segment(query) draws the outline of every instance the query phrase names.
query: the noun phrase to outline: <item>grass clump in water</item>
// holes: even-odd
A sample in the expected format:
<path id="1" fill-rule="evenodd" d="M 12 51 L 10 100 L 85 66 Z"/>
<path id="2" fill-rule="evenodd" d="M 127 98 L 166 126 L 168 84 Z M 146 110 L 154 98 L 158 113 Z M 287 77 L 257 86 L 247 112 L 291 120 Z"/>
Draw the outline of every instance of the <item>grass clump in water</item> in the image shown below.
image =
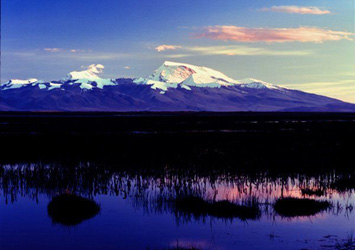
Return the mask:
<path id="1" fill-rule="evenodd" d="M 238 218 L 243 220 L 250 219 L 256 219 L 260 217 L 261 213 L 257 203 L 249 206 L 243 205 L 239 205 L 226 200 L 222 201 L 215 201 L 211 202 L 203 200 L 202 198 L 192 196 L 188 197 L 180 198 L 176 200 L 176 209 L 181 212 L 193 215 L 197 217 L 209 215 L 210 216 L 221 218 Z"/>
<path id="2" fill-rule="evenodd" d="M 284 217 L 310 216 L 314 215 L 327 209 L 332 205 L 327 201 L 319 201 L 310 199 L 302 198 L 304 199 L 298 198 L 294 198 L 290 197 L 288 198 L 281 198 L 276 201 L 274 205 L 274 208 L 276 212 L 280 215 Z"/>
<path id="3" fill-rule="evenodd" d="M 100 210 L 100 206 L 95 202 L 86 198 L 72 194 L 64 194 L 54 197 L 48 205 L 47 209 L 49 217 L 51 218 L 53 223 L 61 224 L 67 226 L 74 226 L 79 224 L 85 220 L 90 219 L 94 217 L 98 214 Z"/>
<path id="4" fill-rule="evenodd" d="M 324 195 L 325 193 L 325 191 L 321 189 L 314 189 L 304 188 L 306 189 L 301 189 L 301 191 L 302 195 L 313 196 L 317 196 L 319 197 Z"/>

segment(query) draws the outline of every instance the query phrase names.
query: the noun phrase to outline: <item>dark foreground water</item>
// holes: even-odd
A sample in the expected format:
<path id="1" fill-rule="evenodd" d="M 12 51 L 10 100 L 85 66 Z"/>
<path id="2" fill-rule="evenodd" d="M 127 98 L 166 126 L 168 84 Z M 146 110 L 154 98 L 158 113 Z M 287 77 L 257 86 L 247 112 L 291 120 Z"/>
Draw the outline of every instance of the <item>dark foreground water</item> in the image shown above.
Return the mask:
<path id="1" fill-rule="evenodd" d="M 0 237 L 1 249 L 174 249 L 178 247 L 188 249 L 354 249 L 355 219 L 355 159 L 354 155 L 355 115 L 340 115 L 326 116 L 318 114 L 305 116 L 293 115 L 215 116 L 169 116 L 165 118 L 153 116 L 132 116 L 128 119 L 110 116 L 59 116 L 38 115 L 32 117 L 0 115 Z M 309 207 L 301 206 L 292 214 L 284 213 L 275 207 L 276 200 L 290 197 L 329 202 L 329 206 L 318 211 L 308 211 Z M 216 211 L 203 208 L 205 203 L 212 204 L 227 200 L 233 204 L 253 209 L 251 214 L 240 213 L 228 214 L 225 207 Z M 74 201 L 59 200 L 60 211 L 54 210 L 58 204 L 58 197 L 82 197 L 86 204 L 74 215 L 59 213 Z M 191 197 L 206 202 L 194 207 Z M 99 211 L 87 212 L 92 205 L 99 205 Z M 190 201 L 182 207 L 179 201 L 184 199 Z M 296 213 L 305 210 L 306 214 Z"/>

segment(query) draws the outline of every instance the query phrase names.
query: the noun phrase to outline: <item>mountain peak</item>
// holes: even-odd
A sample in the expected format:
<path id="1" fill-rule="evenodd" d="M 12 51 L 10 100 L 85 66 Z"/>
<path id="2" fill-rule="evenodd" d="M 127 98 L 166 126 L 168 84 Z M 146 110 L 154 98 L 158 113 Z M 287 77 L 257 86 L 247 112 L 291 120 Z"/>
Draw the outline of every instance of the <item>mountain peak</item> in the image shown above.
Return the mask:
<path id="1" fill-rule="evenodd" d="M 233 79 L 218 71 L 214 70 L 210 68 L 183 63 L 173 62 L 169 61 L 165 61 L 154 73 L 147 78 L 145 82 L 154 81 L 169 83 L 174 85 L 181 84 L 193 86 L 210 87 L 218 87 L 232 85 L 237 83 L 237 81 Z"/>
<path id="2" fill-rule="evenodd" d="M 177 88 L 178 85 L 187 86 L 218 88 L 225 86 L 239 85 L 240 87 L 260 89 L 282 89 L 284 88 L 253 78 L 248 78 L 240 80 L 235 80 L 216 70 L 207 67 L 191 65 L 191 64 L 167 61 L 166 61 L 147 78 L 136 78 L 134 83 L 151 85 L 153 89 L 163 89 L 164 91 L 170 88 Z"/>
<path id="3" fill-rule="evenodd" d="M 86 70 L 80 71 L 76 71 L 70 72 L 67 77 L 67 78 L 71 80 L 86 79 L 91 80 L 100 79 L 100 77 L 96 74 L 100 74 L 102 73 L 104 68 L 106 68 L 101 64 L 92 64 L 88 66 Z"/>
<path id="4" fill-rule="evenodd" d="M 194 65 L 190 65 L 185 63 L 181 63 L 169 61 L 164 61 L 163 65 L 168 66 L 172 66 L 187 65 L 192 66 Z"/>

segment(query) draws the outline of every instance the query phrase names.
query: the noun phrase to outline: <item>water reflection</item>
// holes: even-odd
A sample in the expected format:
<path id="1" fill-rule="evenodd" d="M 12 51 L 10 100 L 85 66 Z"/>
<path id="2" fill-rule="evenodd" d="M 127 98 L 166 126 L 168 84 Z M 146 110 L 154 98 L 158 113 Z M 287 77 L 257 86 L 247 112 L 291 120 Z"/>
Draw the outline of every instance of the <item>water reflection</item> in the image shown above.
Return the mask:
<path id="1" fill-rule="evenodd" d="M 179 114 L 171 118 L 158 115 L 154 117 L 117 118 L 113 116 L 104 118 L 86 117 L 75 119 L 69 116 L 59 118 L 44 116 L 37 118 L 4 118 L 10 125 L 3 128 L 0 146 L 0 249 L 74 249 L 123 249 L 127 250 L 146 249 L 172 249 L 176 247 L 207 250 L 228 249 L 262 250 L 324 249 L 324 245 L 334 247 L 353 246 L 350 234 L 354 229 L 355 215 L 353 211 L 355 174 L 353 154 L 354 130 L 352 116 L 335 115 L 349 122 L 325 122 L 315 114 L 300 115 L 308 117 L 294 118 L 294 114 L 268 115 L 242 114 L 238 116 L 194 116 Z M 290 197 L 304 202 L 325 201 L 330 203 L 330 208 L 305 214 L 283 214 L 275 209 L 276 201 L 286 201 Z M 58 198 L 70 194 L 92 205 L 94 209 L 83 217 L 72 209 L 58 217 L 49 209 Z M 132 134 L 133 131 L 146 131 L 150 133 Z M 98 214 L 95 204 L 101 206 Z M 52 222 L 67 226 L 56 226 Z M 152 131 L 162 131 L 155 135 Z M 188 130 L 194 133 L 183 133 Z"/>
<path id="2" fill-rule="evenodd" d="M 6 203 L 15 203 L 18 196 L 29 197 L 38 203 L 39 195 L 44 194 L 53 199 L 50 205 L 58 199 L 58 195 L 64 194 L 69 192 L 92 200 L 99 195 L 119 196 L 129 202 L 133 207 L 142 208 L 148 213 L 171 213 L 175 215 L 179 222 L 186 222 L 192 219 L 200 220 L 207 216 L 223 218 L 258 219 L 260 213 L 271 219 L 278 214 L 273 207 L 277 199 L 292 197 L 301 200 L 305 198 L 330 202 L 331 209 L 322 209 L 309 215 L 325 212 L 336 214 L 350 214 L 353 210 L 353 182 L 349 181 L 354 175 L 338 173 L 331 171 L 316 175 L 300 174 L 277 174 L 266 171 L 260 171 L 251 173 L 237 171 L 213 169 L 201 171 L 190 168 L 175 169 L 167 167 L 158 169 L 130 169 L 104 164 L 86 162 L 72 165 L 56 163 L 52 164 L 35 163 L 27 164 L 2 165 L 0 177 L 2 195 Z M 254 215 L 245 216 L 232 211 L 240 209 L 253 209 Z M 190 204 L 189 208 L 180 205 L 176 202 L 183 199 L 191 199 L 185 204 Z M 86 218 L 81 218 L 74 222 L 65 222 L 61 224 L 78 224 Z M 191 197 L 196 197 L 198 205 L 193 203 Z M 224 211 L 228 215 L 223 215 L 218 211 Z M 194 206 L 198 207 L 200 211 L 195 211 Z M 56 216 L 51 216 L 54 222 Z M 238 206 L 231 209 L 231 205 Z"/>

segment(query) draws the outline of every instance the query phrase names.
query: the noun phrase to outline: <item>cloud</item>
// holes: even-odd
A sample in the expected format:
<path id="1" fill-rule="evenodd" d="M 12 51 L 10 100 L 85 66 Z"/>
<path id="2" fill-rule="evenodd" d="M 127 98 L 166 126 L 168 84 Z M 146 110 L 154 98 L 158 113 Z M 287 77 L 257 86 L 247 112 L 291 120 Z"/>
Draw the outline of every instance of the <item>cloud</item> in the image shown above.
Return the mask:
<path id="1" fill-rule="evenodd" d="M 355 89 L 354 87 L 355 83 L 355 79 L 346 79 L 348 80 L 328 81 L 311 82 L 296 84 L 285 84 L 285 86 L 305 91 L 319 94 L 327 96 L 332 97 L 348 102 L 355 103 Z"/>
<path id="2" fill-rule="evenodd" d="M 269 55 L 276 56 L 301 56 L 310 55 L 312 52 L 304 50 L 299 51 L 277 50 L 270 50 L 265 48 L 233 45 L 228 45 L 226 46 L 216 46 L 196 47 L 192 47 L 186 48 L 186 50 L 198 53 L 204 55 L 222 55 L 233 56 L 237 55 L 244 56 Z"/>
<path id="3" fill-rule="evenodd" d="M 125 66 L 124 69 L 128 69 L 126 70 L 132 69 L 128 66 Z"/>
<path id="4" fill-rule="evenodd" d="M 44 48 L 43 50 L 47 52 L 55 53 L 59 53 L 60 52 L 65 53 L 69 52 L 74 53 L 85 52 L 85 50 L 75 49 L 70 49 L 54 48 Z"/>
<path id="5" fill-rule="evenodd" d="M 353 83 L 355 83 L 355 80 L 353 79 L 345 79 L 347 80 L 329 81 L 324 81 L 310 82 L 302 83 L 303 88 L 312 88 L 310 89 L 316 88 L 320 88 L 325 89 L 331 87 L 353 87 Z M 293 86 L 291 87 L 300 86 L 299 84 L 298 84 L 290 84 L 287 86 Z M 354 90 L 355 92 L 355 89 Z"/>
<path id="6" fill-rule="evenodd" d="M 179 48 L 181 48 L 181 46 L 175 45 L 160 45 L 156 47 L 155 50 L 159 52 L 165 51 L 168 50 L 175 50 Z"/>
<path id="7" fill-rule="evenodd" d="M 103 60 L 115 60 L 124 58 L 128 58 L 132 57 L 132 54 L 116 53 L 108 53 L 95 52 L 91 53 L 87 53 L 89 54 L 84 53 L 80 53 L 71 55 L 66 54 L 61 57 L 64 58 L 70 58 L 74 60 L 83 61 Z"/>
<path id="8" fill-rule="evenodd" d="M 55 53 L 61 52 L 64 50 L 60 48 L 44 48 L 43 50 L 48 52 Z"/>
<path id="9" fill-rule="evenodd" d="M 85 50 L 75 49 L 71 49 L 70 52 L 72 53 L 76 53 L 85 52 Z"/>
<path id="10" fill-rule="evenodd" d="M 86 61 L 91 62 L 97 60 L 115 60 L 124 58 L 128 58 L 132 56 L 132 54 L 124 53 L 113 53 L 95 52 L 87 50 L 88 51 L 76 51 L 74 52 L 69 50 L 67 51 L 63 51 L 60 53 L 53 53 L 50 58 L 66 59 L 78 61 Z M 42 54 L 35 54 L 37 58 L 43 57 L 47 59 L 48 55 Z"/>
<path id="11" fill-rule="evenodd" d="M 330 14 L 331 12 L 325 9 L 319 9 L 318 7 L 312 6 L 271 6 L 273 7 L 259 9 L 259 11 L 266 12 L 279 12 L 283 13 L 300 14 L 306 14 L 319 15 Z"/>
<path id="12" fill-rule="evenodd" d="M 172 55 L 167 55 L 164 57 L 173 58 L 181 58 L 195 56 L 194 54 L 170 54 Z"/>
<path id="13" fill-rule="evenodd" d="M 267 42 L 271 43 L 276 42 L 280 43 L 283 42 L 306 42 L 321 43 L 326 41 L 353 40 L 350 36 L 354 36 L 354 33 L 330 30 L 314 27 L 285 28 L 250 28 L 234 26 L 209 26 L 203 28 L 200 33 L 196 33 L 193 37 L 197 39 L 204 38 L 216 40 L 220 40 L 242 42 Z"/>
<path id="14" fill-rule="evenodd" d="M 180 50 L 184 53 L 176 54 L 166 55 L 166 57 L 173 58 L 180 58 L 194 56 L 208 56 L 213 55 L 236 56 L 306 56 L 311 54 L 314 52 L 307 50 L 272 50 L 264 48 L 257 47 L 253 47 L 237 45 L 226 45 L 224 46 L 196 46 L 188 47 L 190 46 L 185 46 Z"/>

